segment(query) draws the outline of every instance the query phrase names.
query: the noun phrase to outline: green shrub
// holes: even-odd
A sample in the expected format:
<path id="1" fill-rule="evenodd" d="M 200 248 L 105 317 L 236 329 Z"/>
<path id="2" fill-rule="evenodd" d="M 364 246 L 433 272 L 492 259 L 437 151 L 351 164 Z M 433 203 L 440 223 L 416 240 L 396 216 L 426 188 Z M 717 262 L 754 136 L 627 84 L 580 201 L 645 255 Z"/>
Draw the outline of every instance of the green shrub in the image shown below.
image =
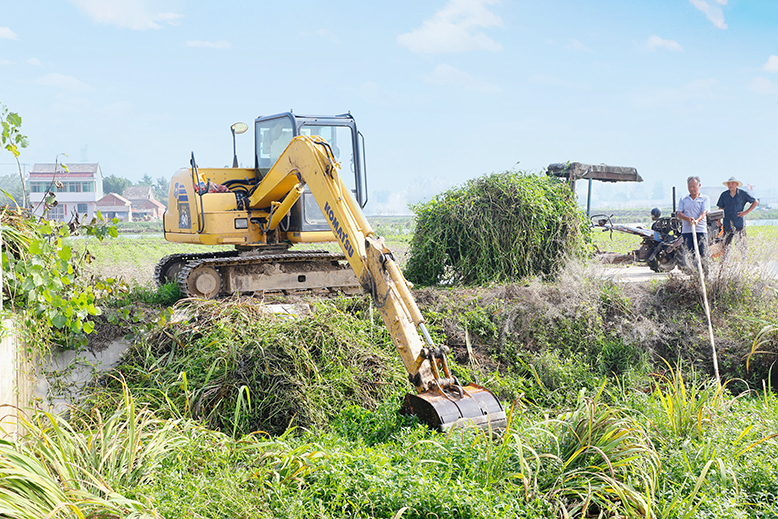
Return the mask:
<path id="1" fill-rule="evenodd" d="M 550 275 L 558 270 L 566 256 L 583 253 L 588 235 L 588 227 L 572 193 L 565 183 L 546 177 L 510 171 L 504 173 L 488 175 L 468 182 L 463 186 L 440 194 L 430 201 L 412 206 L 417 217 L 406 268 L 406 275 L 412 282 L 433 286 L 441 282 L 470 284 L 511 281 L 532 275 Z"/>

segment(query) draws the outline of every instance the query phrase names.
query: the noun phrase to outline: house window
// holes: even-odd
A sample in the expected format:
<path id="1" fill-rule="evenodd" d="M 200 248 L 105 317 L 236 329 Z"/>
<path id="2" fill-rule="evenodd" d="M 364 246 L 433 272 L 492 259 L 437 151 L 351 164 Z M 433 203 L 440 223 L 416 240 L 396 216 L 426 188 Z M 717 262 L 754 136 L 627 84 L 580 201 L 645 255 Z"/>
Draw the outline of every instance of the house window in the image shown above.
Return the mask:
<path id="1" fill-rule="evenodd" d="M 45 192 L 48 185 L 48 183 L 46 182 L 31 182 L 30 185 L 30 189 L 32 193 L 41 193 Z"/>
<path id="2" fill-rule="evenodd" d="M 62 204 L 49 208 L 46 217 L 51 220 L 63 221 L 65 216 L 64 207 Z"/>
<path id="3" fill-rule="evenodd" d="M 88 205 L 84 203 L 81 203 L 77 204 L 77 212 L 82 215 L 87 214 L 88 210 Z"/>

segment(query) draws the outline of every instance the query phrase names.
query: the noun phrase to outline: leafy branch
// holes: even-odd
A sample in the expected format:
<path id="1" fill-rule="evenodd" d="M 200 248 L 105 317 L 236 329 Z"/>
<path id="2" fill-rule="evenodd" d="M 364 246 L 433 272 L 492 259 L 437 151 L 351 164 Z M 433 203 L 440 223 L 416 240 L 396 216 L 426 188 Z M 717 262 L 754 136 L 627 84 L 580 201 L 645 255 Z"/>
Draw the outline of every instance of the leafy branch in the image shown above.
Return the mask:
<path id="1" fill-rule="evenodd" d="M 19 159 L 20 152 L 19 148 L 26 148 L 28 145 L 28 138 L 20 132 L 22 121 L 21 117 L 15 112 L 9 112 L 8 108 L 4 105 L 0 105 L 0 126 L 3 130 L 0 133 L 0 144 L 7 150 L 13 154 L 18 166 L 22 187 L 22 206 L 27 208 L 27 197 L 24 177 Z"/>

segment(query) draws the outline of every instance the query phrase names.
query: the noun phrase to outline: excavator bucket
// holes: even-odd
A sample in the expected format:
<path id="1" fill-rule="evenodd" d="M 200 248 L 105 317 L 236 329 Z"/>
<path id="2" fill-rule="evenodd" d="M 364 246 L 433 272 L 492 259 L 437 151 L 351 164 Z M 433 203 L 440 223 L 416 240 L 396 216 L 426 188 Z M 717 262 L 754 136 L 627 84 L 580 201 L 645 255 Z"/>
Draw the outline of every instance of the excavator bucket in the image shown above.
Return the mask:
<path id="1" fill-rule="evenodd" d="M 480 428 L 493 430 L 505 428 L 507 421 L 505 412 L 496 397 L 488 390 L 478 385 L 470 384 L 464 387 L 461 395 L 451 391 L 432 390 L 416 394 L 407 394 L 401 409 L 403 414 L 416 416 L 430 427 L 443 432 L 456 427 L 476 426 Z"/>

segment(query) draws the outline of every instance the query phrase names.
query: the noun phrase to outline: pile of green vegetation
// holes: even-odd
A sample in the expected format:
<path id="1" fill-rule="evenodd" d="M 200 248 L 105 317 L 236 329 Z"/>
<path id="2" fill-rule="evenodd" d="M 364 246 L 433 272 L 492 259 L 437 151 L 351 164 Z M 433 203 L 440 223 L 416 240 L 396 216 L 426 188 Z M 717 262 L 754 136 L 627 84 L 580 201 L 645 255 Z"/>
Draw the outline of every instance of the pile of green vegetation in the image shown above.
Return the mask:
<path id="1" fill-rule="evenodd" d="M 378 313 L 371 319 L 349 297 L 331 302 L 319 302 L 299 307 L 311 314 L 302 318 L 287 314 L 272 314 L 249 298 L 224 301 L 183 301 L 175 307 L 174 320 L 144 336 L 126 353 L 124 363 L 119 369 L 123 381 L 137 394 L 145 395 L 145 402 L 169 418 L 181 416 L 197 419 L 212 428 L 238 435 L 260 430 L 279 435 L 291 426 L 310 428 L 322 427 L 347 404 L 373 410 L 379 402 L 390 397 L 407 384 L 406 375 Z M 119 380 L 108 376 L 109 395 L 118 396 Z"/>
<path id="2" fill-rule="evenodd" d="M 558 270 L 567 256 L 579 255 L 587 251 L 588 223 L 578 208 L 573 194 L 564 182 L 548 177 L 510 171 L 481 177 L 412 207 L 416 215 L 415 232 L 410 245 L 405 273 L 412 282 L 427 285 L 446 283 L 478 284 L 513 281 L 532 275 L 550 275 Z"/>

